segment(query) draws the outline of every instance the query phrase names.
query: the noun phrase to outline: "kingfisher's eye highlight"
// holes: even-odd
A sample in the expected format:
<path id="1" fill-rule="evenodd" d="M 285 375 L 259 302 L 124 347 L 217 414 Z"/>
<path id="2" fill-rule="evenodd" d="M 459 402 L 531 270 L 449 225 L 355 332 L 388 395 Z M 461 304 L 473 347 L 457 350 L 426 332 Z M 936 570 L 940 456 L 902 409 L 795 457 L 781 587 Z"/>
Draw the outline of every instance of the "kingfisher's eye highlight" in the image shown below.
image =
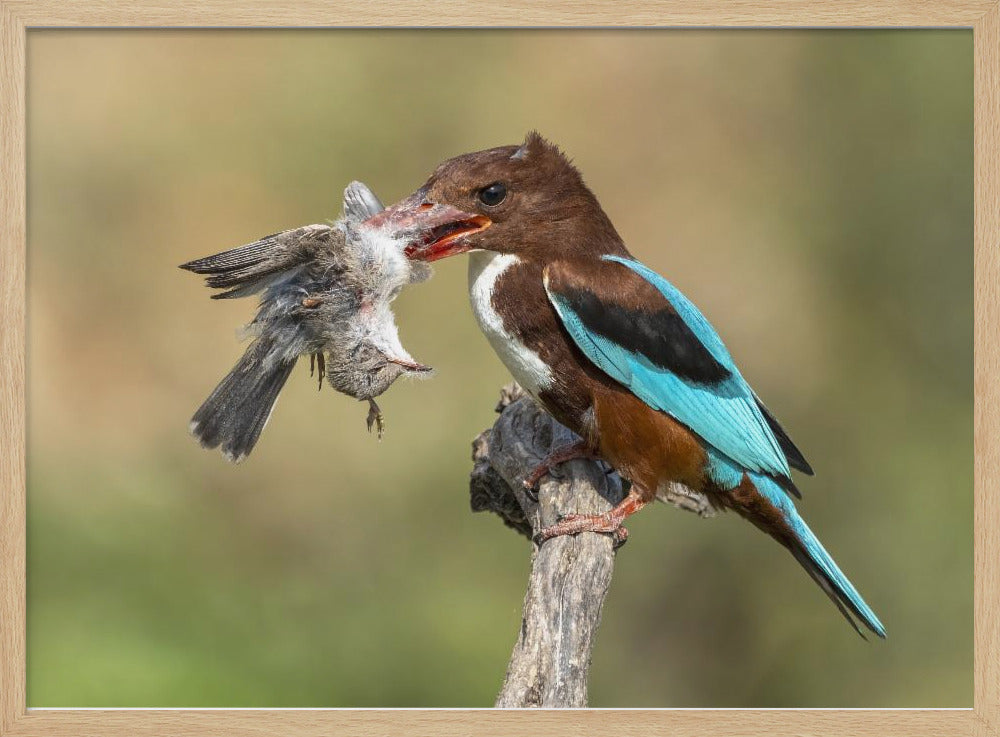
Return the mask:
<path id="1" fill-rule="evenodd" d="M 507 193 L 507 187 L 501 182 L 495 182 L 479 190 L 478 198 L 482 204 L 491 207 L 495 207 L 499 205 L 506 199 Z"/>

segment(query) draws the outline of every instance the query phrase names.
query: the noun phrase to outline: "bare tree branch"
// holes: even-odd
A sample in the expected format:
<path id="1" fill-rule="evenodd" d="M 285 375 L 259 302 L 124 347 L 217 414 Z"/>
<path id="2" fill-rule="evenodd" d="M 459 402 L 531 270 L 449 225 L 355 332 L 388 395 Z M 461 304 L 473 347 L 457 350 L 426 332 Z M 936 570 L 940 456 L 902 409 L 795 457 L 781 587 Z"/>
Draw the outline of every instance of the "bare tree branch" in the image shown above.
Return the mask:
<path id="1" fill-rule="evenodd" d="M 525 597 L 522 623 L 496 707 L 583 707 L 587 705 L 587 678 L 594 639 L 613 572 L 615 554 L 610 536 L 585 532 L 575 537 L 558 537 L 532 549 L 532 568 Z M 522 393 L 515 384 L 502 389 L 497 422 L 473 441 L 473 469 L 470 481 L 472 511 L 494 511 L 506 524 L 528 538 L 568 513 L 600 514 L 621 500 L 626 492 L 619 476 L 599 461 L 576 460 L 562 465 L 542 480 L 537 504 L 526 492 L 521 481 L 551 452 L 579 439 Z M 706 497 L 675 484 L 661 498 L 676 505 L 703 515 L 712 514 Z"/>

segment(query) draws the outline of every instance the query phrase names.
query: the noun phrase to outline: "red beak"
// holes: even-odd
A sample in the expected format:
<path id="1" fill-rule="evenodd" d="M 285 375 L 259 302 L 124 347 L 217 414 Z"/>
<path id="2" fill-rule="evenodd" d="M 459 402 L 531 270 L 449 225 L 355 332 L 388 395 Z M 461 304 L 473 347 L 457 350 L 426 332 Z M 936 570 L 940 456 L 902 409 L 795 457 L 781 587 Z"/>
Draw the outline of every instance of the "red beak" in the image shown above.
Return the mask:
<path id="1" fill-rule="evenodd" d="M 388 227 L 401 238 L 409 240 L 404 253 L 409 259 L 429 262 L 468 251 L 474 246 L 467 242 L 467 236 L 481 232 L 490 226 L 492 221 L 484 215 L 467 213 L 449 205 L 433 203 L 426 200 L 421 190 L 367 220 L 365 224 L 374 227 Z"/>

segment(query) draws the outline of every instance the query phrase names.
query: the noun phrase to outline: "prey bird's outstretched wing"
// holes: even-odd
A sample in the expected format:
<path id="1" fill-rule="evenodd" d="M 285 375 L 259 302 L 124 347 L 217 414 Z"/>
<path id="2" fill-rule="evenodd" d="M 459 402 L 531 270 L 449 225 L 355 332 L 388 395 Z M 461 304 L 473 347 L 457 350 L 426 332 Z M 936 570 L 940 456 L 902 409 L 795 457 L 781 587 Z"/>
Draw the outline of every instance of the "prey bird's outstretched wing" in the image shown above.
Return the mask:
<path id="1" fill-rule="evenodd" d="M 551 264 L 545 269 L 545 286 L 549 299 L 574 342 L 595 365 L 650 406 L 673 416 L 718 452 L 746 470 L 767 474 L 780 480 L 788 492 L 798 495 L 790 479 L 790 466 L 811 474 L 811 468 L 741 375 L 720 337 L 696 307 L 666 280 L 637 261 L 619 256 L 605 256 L 598 264 L 562 261 Z"/>
<path id="2" fill-rule="evenodd" d="M 385 209 L 383 203 L 367 185 L 358 181 L 352 181 L 346 188 L 344 194 L 344 216 L 349 222 L 359 223 L 377 214 Z"/>
<path id="3" fill-rule="evenodd" d="M 329 262 L 328 266 L 335 266 L 344 244 L 344 234 L 339 228 L 322 224 L 315 224 L 280 232 L 246 245 L 182 264 L 180 268 L 199 274 L 208 275 L 205 282 L 209 287 L 228 290 L 211 296 L 215 299 L 243 297 L 259 292 L 279 280 L 292 275 L 304 266 L 322 259 Z"/>

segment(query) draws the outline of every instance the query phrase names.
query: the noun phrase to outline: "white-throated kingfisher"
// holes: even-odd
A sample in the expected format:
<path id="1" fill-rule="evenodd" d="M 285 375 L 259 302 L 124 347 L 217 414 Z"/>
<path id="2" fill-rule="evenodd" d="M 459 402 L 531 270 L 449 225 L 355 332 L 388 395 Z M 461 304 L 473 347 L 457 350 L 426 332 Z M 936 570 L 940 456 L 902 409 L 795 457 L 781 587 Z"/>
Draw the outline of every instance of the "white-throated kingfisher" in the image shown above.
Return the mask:
<path id="1" fill-rule="evenodd" d="M 412 219 L 443 204 L 459 211 L 451 222 L 428 229 L 429 235 L 406 252 L 413 259 L 430 261 L 470 251 L 469 290 L 473 312 L 492 347 L 520 385 L 555 418 L 580 436 L 581 441 L 550 456 L 525 481 L 531 487 L 555 464 L 579 457 L 600 457 L 632 483 L 626 499 L 602 516 L 570 515 L 540 533 L 540 539 L 586 531 L 610 533 L 624 540 L 623 521 L 655 498 L 658 489 L 674 481 L 704 494 L 719 509 L 732 509 L 785 546 L 860 633 L 856 618 L 881 638 L 885 628 L 797 512 L 792 497 L 799 497 L 790 468 L 812 475 L 809 464 L 740 373 L 718 334 L 695 306 L 668 281 L 634 259 L 576 168 L 558 149 L 534 132 L 521 144 L 462 155 L 442 163 L 420 189 L 385 212 L 382 217 Z"/>

